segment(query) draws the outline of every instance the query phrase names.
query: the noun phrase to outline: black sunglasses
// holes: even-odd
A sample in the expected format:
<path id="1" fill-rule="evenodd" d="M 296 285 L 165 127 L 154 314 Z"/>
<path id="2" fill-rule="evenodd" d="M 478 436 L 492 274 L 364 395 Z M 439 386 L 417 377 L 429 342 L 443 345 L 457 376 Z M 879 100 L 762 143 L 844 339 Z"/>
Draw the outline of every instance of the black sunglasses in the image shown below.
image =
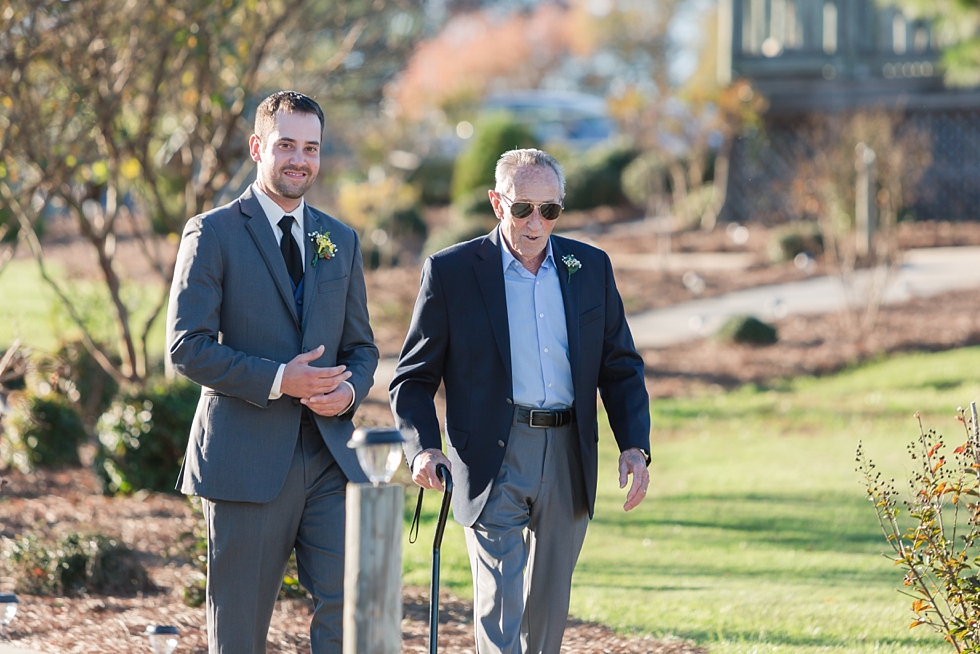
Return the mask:
<path id="1" fill-rule="evenodd" d="M 511 214 L 516 218 L 523 219 L 529 217 L 533 212 L 535 207 L 538 208 L 542 217 L 547 220 L 556 220 L 563 209 L 563 204 L 553 203 L 545 203 L 537 204 L 526 202 L 516 202 L 502 195 L 499 196 L 508 201 L 511 206 Z"/>

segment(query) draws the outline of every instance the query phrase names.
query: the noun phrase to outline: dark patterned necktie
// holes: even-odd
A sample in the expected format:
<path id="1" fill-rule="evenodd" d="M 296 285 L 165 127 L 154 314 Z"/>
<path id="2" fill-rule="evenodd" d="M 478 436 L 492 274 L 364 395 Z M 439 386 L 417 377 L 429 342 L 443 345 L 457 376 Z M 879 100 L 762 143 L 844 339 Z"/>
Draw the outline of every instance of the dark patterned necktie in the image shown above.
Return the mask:
<path id="1" fill-rule="evenodd" d="M 280 248 L 288 271 L 294 285 L 298 285 L 303 275 L 303 271 L 302 255 L 299 247 L 291 233 L 292 224 L 294 219 L 291 215 L 286 215 L 279 221 L 278 225 L 282 231 L 283 235 L 280 244 Z"/>

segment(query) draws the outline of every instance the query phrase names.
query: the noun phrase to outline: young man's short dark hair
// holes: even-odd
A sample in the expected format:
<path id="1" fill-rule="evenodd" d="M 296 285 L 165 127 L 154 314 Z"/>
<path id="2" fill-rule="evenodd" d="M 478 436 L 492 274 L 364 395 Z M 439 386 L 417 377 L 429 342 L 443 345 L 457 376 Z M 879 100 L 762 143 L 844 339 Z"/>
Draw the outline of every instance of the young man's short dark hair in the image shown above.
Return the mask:
<path id="1" fill-rule="evenodd" d="M 279 91 L 264 99 L 257 108 L 254 126 L 254 132 L 259 138 L 264 140 L 273 129 L 275 122 L 275 115 L 280 112 L 290 113 L 313 114 L 318 117 L 322 132 L 325 120 L 322 110 L 316 101 L 306 95 L 293 91 Z"/>

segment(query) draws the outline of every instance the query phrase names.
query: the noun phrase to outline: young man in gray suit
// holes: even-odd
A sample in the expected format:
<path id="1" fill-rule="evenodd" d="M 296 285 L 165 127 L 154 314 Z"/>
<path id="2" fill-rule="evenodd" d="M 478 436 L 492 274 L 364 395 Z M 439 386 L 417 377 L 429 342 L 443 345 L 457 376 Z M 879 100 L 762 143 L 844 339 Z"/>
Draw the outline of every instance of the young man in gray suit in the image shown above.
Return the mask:
<path id="1" fill-rule="evenodd" d="M 179 249 L 167 317 L 169 352 L 175 371 L 203 386 L 178 484 L 181 492 L 202 497 L 208 535 L 207 623 L 210 654 L 264 654 L 268 628 L 290 554 L 295 548 L 301 584 L 312 594 L 315 608 L 310 631 L 313 654 L 341 654 L 346 483 L 367 481 L 352 450 L 347 448 L 354 410 L 370 389 L 379 356 L 369 323 L 359 241 L 353 229 L 306 204 L 303 198 L 318 174 L 324 117 L 315 101 L 297 92 L 276 92 L 258 106 L 249 148 L 257 169 L 257 180 L 236 201 L 188 220 Z"/>
<path id="2" fill-rule="evenodd" d="M 641 357 L 635 351 L 608 256 L 593 246 L 551 235 L 563 205 L 564 179 L 559 164 L 546 153 L 531 149 L 506 152 L 497 163 L 495 189 L 488 192 L 500 226 L 488 235 L 444 250 L 426 260 L 412 322 L 390 388 L 391 407 L 404 438 L 414 480 L 423 488 L 443 489 L 435 468 L 440 463 L 450 469 L 457 488 L 452 500 L 455 518 L 464 526 L 474 583 L 474 621 L 477 654 L 559 654 L 567 615 L 572 575 L 594 507 L 597 472 L 597 388 L 620 450 L 619 477 L 621 488 L 633 476 L 624 507 L 628 512 L 643 500 L 648 484 L 650 418 Z M 446 385 L 446 458 L 432 396 L 442 381 Z"/>

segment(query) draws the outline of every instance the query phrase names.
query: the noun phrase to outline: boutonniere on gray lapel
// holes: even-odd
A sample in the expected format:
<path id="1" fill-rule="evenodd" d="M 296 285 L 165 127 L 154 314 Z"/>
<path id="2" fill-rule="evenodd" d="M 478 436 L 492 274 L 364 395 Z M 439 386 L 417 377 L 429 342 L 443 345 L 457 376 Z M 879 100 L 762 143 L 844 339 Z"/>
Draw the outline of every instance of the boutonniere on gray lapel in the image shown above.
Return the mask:
<path id="1" fill-rule="evenodd" d="M 314 268 L 320 259 L 329 259 L 336 255 L 337 247 L 329 238 L 330 232 L 322 233 L 318 231 L 308 234 L 314 245 L 314 256 L 312 262 Z"/>
<path id="2" fill-rule="evenodd" d="M 582 268 L 582 265 L 573 254 L 567 254 L 561 258 L 563 263 L 566 267 L 567 271 L 567 281 L 570 282 L 571 276 Z"/>

